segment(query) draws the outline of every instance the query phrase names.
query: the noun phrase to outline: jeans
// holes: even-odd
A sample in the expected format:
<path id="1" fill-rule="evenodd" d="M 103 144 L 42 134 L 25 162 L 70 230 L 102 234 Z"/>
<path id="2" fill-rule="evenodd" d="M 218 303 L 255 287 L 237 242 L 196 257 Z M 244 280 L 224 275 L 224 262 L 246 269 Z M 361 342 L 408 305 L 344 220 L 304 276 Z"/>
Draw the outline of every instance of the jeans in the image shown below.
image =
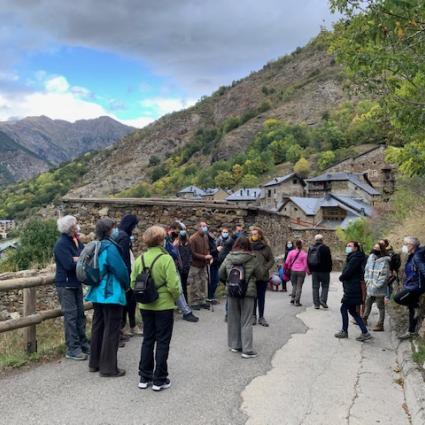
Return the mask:
<path id="1" fill-rule="evenodd" d="M 372 307 L 373 303 L 377 302 L 376 303 L 379 311 L 379 319 L 378 323 L 383 326 L 385 319 L 385 297 L 383 296 L 368 296 L 366 300 L 366 306 L 363 317 L 367 320 L 371 312 Z"/>
<path id="2" fill-rule="evenodd" d="M 252 314 L 254 303 L 254 297 L 245 297 L 241 299 L 232 297 L 228 297 L 228 319 L 227 323 L 228 331 L 228 344 L 229 348 L 238 349 L 242 349 L 243 353 L 253 352 L 253 337 Z"/>
<path id="3" fill-rule="evenodd" d="M 340 310 L 342 318 L 342 330 L 346 332 L 348 332 L 348 312 L 354 318 L 356 322 L 359 326 L 363 334 L 369 333 L 365 325 L 363 320 L 356 310 L 356 305 L 347 304 L 342 302 Z"/>
<path id="4" fill-rule="evenodd" d="M 118 371 L 117 362 L 117 355 L 119 344 L 123 306 L 116 304 L 109 304 L 93 303 L 94 311 L 92 326 L 92 334 L 89 367 L 94 368 L 99 368 L 100 373 L 115 375 Z"/>
<path id="5" fill-rule="evenodd" d="M 181 294 L 178 299 L 177 298 L 176 304 L 178 308 L 182 313 L 184 316 L 191 313 L 192 311 L 190 307 L 189 307 L 183 294 Z"/>
<path id="6" fill-rule="evenodd" d="M 294 302 L 299 303 L 301 297 L 303 284 L 306 276 L 306 272 L 298 271 L 291 271 L 291 278 L 292 290 L 291 297 Z"/>
<path id="7" fill-rule="evenodd" d="M 397 304 L 407 306 L 409 310 L 409 332 L 416 332 L 417 322 L 418 324 L 418 318 L 416 317 L 415 310 L 419 305 L 419 299 L 422 294 L 418 293 L 412 292 L 408 290 L 403 290 L 394 296 L 394 300 Z"/>
<path id="8" fill-rule="evenodd" d="M 56 288 L 61 307 L 61 309 L 64 316 L 64 326 L 65 342 L 68 355 L 76 355 L 88 350 L 89 344 L 86 335 L 86 320 L 84 312 L 83 297 L 82 287 L 76 288 L 58 287 Z"/>
<path id="9" fill-rule="evenodd" d="M 148 381 L 153 381 L 153 385 L 162 385 L 168 375 L 168 368 L 167 363 L 169 351 L 169 347 L 172 335 L 174 317 L 173 310 L 154 311 L 150 310 L 141 310 L 143 325 L 144 337 L 141 350 L 141 356 L 139 364 L 139 375 Z"/>
<path id="10" fill-rule="evenodd" d="M 212 266 L 211 264 L 209 271 L 208 292 L 208 299 L 212 300 L 213 299 L 215 298 L 215 293 L 218 286 L 219 280 L 219 268 L 217 265 L 213 264 Z"/>
<path id="11" fill-rule="evenodd" d="M 330 278 L 330 273 L 324 272 L 312 272 L 312 280 L 313 300 L 314 306 L 318 306 L 322 303 L 326 304 L 327 302 L 329 288 Z M 320 285 L 322 290 L 320 295 Z"/>
<path id="12" fill-rule="evenodd" d="M 136 325 L 136 317 L 135 319 L 136 311 L 136 301 L 134 295 L 133 289 L 129 289 L 126 293 L 126 299 L 127 303 L 126 305 L 123 309 L 123 313 L 121 325 L 121 328 L 125 328 L 127 320 L 127 316 L 128 314 L 129 324 L 130 328 L 134 328 Z"/>
<path id="13" fill-rule="evenodd" d="M 265 303 L 265 299 L 268 282 L 266 281 L 257 281 L 256 283 L 257 295 L 254 302 L 253 315 L 256 316 L 257 308 L 257 303 L 258 305 L 259 318 L 264 318 Z"/>

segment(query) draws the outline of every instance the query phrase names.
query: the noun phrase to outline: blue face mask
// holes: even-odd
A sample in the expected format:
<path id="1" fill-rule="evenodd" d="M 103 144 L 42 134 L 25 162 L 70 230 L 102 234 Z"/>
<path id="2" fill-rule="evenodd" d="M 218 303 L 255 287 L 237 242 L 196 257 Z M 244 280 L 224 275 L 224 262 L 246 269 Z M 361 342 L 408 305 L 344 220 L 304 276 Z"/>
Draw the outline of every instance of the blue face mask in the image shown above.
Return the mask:
<path id="1" fill-rule="evenodd" d="M 223 239 L 227 239 L 229 237 L 229 233 L 227 232 L 222 232 L 222 235 Z"/>
<path id="2" fill-rule="evenodd" d="M 287 246 L 288 249 L 291 249 L 293 245 L 291 244 L 293 243 L 288 243 Z"/>
<path id="3" fill-rule="evenodd" d="M 135 239 L 134 236 L 130 236 L 130 241 L 133 242 L 134 242 Z"/>
<path id="4" fill-rule="evenodd" d="M 202 230 L 204 234 L 208 234 L 208 226 L 204 226 L 203 225 Z"/>
<path id="5" fill-rule="evenodd" d="M 188 235 L 187 234 L 186 230 L 181 230 L 179 233 L 180 237 L 184 238 Z"/>
<path id="6" fill-rule="evenodd" d="M 351 246 L 347 246 L 345 249 L 345 253 L 348 255 L 352 253 L 353 252 L 353 248 Z"/>
<path id="7" fill-rule="evenodd" d="M 111 237 L 113 240 L 117 239 L 117 238 L 119 234 L 119 229 L 115 227 L 115 229 L 114 227 L 111 233 Z"/>

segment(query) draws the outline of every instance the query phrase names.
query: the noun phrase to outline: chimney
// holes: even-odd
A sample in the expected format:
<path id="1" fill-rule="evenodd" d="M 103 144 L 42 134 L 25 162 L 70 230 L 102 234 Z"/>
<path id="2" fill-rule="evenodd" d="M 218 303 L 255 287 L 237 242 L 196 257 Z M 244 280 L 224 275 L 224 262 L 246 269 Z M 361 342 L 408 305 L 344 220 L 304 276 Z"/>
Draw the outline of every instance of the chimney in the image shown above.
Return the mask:
<path id="1" fill-rule="evenodd" d="M 249 189 L 247 189 L 247 196 L 249 196 Z"/>
<path id="2" fill-rule="evenodd" d="M 240 196 L 244 195 L 243 194 L 243 189 L 241 189 L 240 192 Z"/>

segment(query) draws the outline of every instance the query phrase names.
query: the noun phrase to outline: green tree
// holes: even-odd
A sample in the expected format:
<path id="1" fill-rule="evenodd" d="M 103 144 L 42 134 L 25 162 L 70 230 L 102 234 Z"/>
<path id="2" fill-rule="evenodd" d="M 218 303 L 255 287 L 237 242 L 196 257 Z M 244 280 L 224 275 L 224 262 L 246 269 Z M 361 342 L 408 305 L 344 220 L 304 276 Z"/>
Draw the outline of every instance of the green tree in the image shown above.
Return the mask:
<path id="1" fill-rule="evenodd" d="M 355 220 L 350 223 L 346 229 L 338 228 L 337 231 L 337 236 L 343 243 L 347 243 L 350 241 L 358 241 L 366 252 L 370 251 L 373 246 L 374 242 L 374 238 L 370 222 L 366 219 L 361 218 Z"/>
<path id="2" fill-rule="evenodd" d="M 215 178 L 215 184 L 219 187 L 224 189 L 228 189 L 234 186 L 235 185 L 235 181 L 233 176 L 231 172 L 227 171 L 221 171 Z"/>
<path id="3" fill-rule="evenodd" d="M 311 169 L 309 161 L 307 160 L 303 157 L 301 157 L 294 166 L 294 172 L 298 174 L 303 177 L 307 177 L 309 174 Z"/>
<path id="4" fill-rule="evenodd" d="M 303 153 L 303 149 L 298 145 L 293 145 L 289 147 L 287 151 L 286 158 L 289 161 L 294 164 L 300 159 Z"/>
<path id="5" fill-rule="evenodd" d="M 325 151 L 320 154 L 318 162 L 319 169 L 323 171 L 323 170 L 327 168 L 334 163 L 336 155 L 333 151 Z"/>
<path id="6" fill-rule="evenodd" d="M 257 176 L 251 174 L 247 174 L 243 176 L 239 184 L 241 185 L 239 186 L 246 188 L 255 187 L 259 184 L 259 180 Z"/>

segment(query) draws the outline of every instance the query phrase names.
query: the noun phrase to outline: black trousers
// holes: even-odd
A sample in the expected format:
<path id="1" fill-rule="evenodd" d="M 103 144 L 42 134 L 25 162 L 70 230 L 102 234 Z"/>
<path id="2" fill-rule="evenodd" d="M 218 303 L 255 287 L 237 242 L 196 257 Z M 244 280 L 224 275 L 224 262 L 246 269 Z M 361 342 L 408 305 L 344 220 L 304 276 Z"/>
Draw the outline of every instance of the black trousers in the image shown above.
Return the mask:
<path id="1" fill-rule="evenodd" d="M 129 289 L 126 293 L 126 299 L 127 303 L 123 310 L 121 325 L 121 329 L 125 327 L 127 322 L 127 316 L 128 314 L 129 324 L 130 328 L 134 328 L 136 325 L 136 321 L 135 317 L 136 313 L 136 301 L 134 295 L 133 289 Z"/>
<path id="2" fill-rule="evenodd" d="M 415 310 L 419 305 L 419 299 L 422 294 L 415 293 L 408 290 L 403 290 L 394 296 L 394 300 L 397 304 L 407 306 L 409 311 L 409 332 L 415 332 L 416 330 L 418 320 L 415 316 Z"/>
<path id="3" fill-rule="evenodd" d="M 123 306 L 115 304 L 107 304 L 93 303 L 94 311 L 92 326 L 91 347 L 89 367 L 94 368 L 99 368 L 100 373 L 109 374 L 115 374 L 117 371 L 117 355 L 119 343 L 122 314 Z"/>
<path id="4" fill-rule="evenodd" d="M 181 283 L 183 292 L 186 301 L 187 299 L 188 301 L 187 287 L 187 283 L 189 272 L 189 271 L 185 272 L 180 272 Z"/>
<path id="5" fill-rule="evenodd" d="M 263 319 L 264 315 L 265 303 L 265 299 L 268 282 L 266 281 L 257 281 L 256 284 L 257 293 L 257 297 L 255 298 L 253 315 L 256 316 L 257 306 L 258 304 L 258 309 L 259 313 L 258 317 Z"/>
<path id="6" fill-rule="evenodd" d="M 172 335 L 174 318 L 174 310 L 155 311 L 145 310 L 141 310 L 143 322 L 143 327 L 144 337 L 141 349 L 141 356 L 139 366 L 139 375 L 149 381 L 153 381 L 153 385 L 162 385 L 168 375 L 168 368 L 167 363 L 169 351 L 169 347 Z"/>

